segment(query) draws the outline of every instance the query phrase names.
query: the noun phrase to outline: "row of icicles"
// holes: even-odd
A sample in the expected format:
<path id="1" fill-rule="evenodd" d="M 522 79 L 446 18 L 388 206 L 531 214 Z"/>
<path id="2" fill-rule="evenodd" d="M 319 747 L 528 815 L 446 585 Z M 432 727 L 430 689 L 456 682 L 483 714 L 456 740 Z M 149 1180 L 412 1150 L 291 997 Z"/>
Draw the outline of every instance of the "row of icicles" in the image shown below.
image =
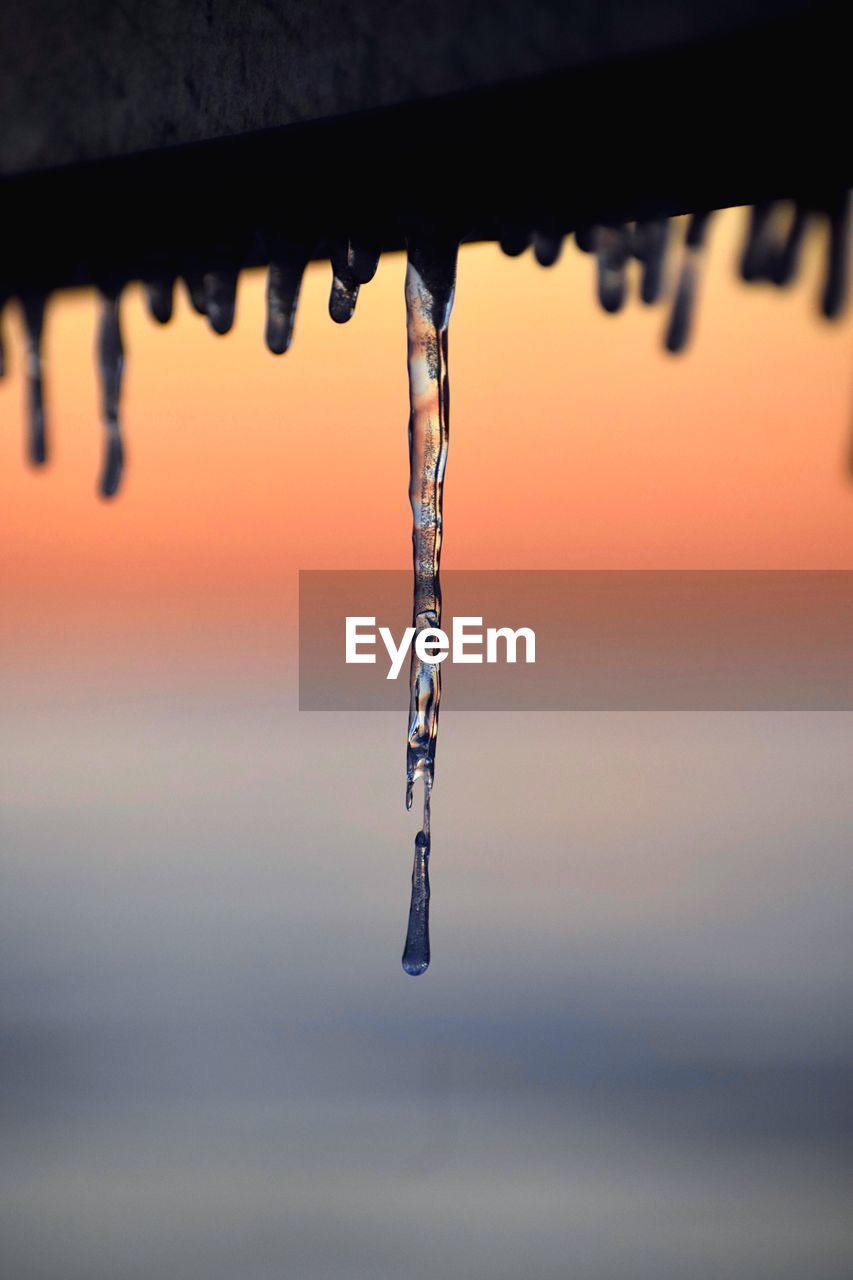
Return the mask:
<path id="1" fill-rule="evenodd" d="M 629 263 L 640 264 L 640 301 L 652 305 L 668 296 L 670 303 L 663 344 L 669 353 L 683 352 L 690 339 L 703 254 L 713 213 L 706 211 L 690 216 L 680 245 L 673 247 L 672 220 L 668 218 L 578 229 L 574 236 L 578 249 L 595 257 L 598 301 L 609 314 L 620 311 L 628 298 Z M 764 202 L 751 208 L 749 227 L 738 270 L 745 282 L 768 282 L 782 288 L 796 279 L 806 232 L 811 222 L 823 219 L 828 225 L 826 264 L 820 298 L 820 310 L 827 319 L 837 318 L 845 306 L 849 274 L 850 196 L 846 193 L 828 210 L 818 211 L 794 202 Z M 124 353 L 120 314 L 121 286 L 102 288 L 97 344 L 105 448 L 98 492 L 109 499 L 119 491 L 124 469 L 120 406 Z M 268 267 L 265 345 L 278 356 L 290 348 L 303 274 L 312 254 L 304 244 L 282 244 Z M 47 293 L 30 293 L 19 297 L 27 344 L 28 460 L 37 468 L 48 461 L 42 354 Z M 332 283 L 328 308 L 333 321 L 344 324 L 353 317 L 360 288 L 374 278 L 380 257 L 380 246 L 353 235 L 331 253 Z M 182 276 L 193 310 L 207 319 L 216 334 L 228 333 L 234 322 L 239 270 L 230 268 L 205 271 L 186 271 Z M 549 268 L 559 260 L 566 236 L 539 231 L 527 233 L 512 231 L 500 238 L 501 250 L 516 257 L 531 247 L 537 263 Z M 144 283 L 150 315 L 161 325 L 171 321 L 176 277 L 161 277 Z M 1 312 L 6 299 L 0 298 L 0 378 L 5 367 Z"/>

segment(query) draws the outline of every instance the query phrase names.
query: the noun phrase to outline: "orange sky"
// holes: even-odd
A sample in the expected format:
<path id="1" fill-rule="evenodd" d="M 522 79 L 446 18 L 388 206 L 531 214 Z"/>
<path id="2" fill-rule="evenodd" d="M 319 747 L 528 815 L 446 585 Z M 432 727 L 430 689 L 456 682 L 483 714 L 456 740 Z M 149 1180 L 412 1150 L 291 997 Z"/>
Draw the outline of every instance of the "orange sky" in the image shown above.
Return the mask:
<path id="1" fill-rule="evenodd" d="M 853 409 L 853 334 L 848 319 L 832 327 L 814 318 L 820 246 L 811 244 L 803 283 L 788 294 L 738 285 L 732 271 L 745 216 L 739 210 L 720 217 L 712 233 L 695 342 L 685 357 L 669 358 L 659 351 L 663 312 L 633 304 L 620 316 L 604 315 L 594 304 L 592 262 L 570 246 L 551 272 L 483 245 L 463 250 L 451 336 L 452 425 L 446 496 L 446 567 L 853 567 L 853 492 L 842 470 Z M 176 618 L 262 617 L 293 600 L 295 570 L 301 567 L 403 567 L 409 563 L 403 259 L 390 255 L 362 295 L 353 323 L 338 328 L 326 316 L 329 268 L 313 267 L 306 279 L 293 351 L 277 359 L 263 348 L 263 277 L 253 272 L 241 284 L 236 328 L 228 338 L 216 338 L 180 298 L 175 321 L 163 330 L 147 320 L 137 289 L 126 297 L 125 328 L 129 358 L 125 405 L 129 466 L 123 495 L 110 505 L 94 497 L 101 445 L 92 354 L 95 304 L 89 295 L 62 297 L 48 317 L 48 402 L 54 459 L 46 472 L 34 473 L 23 464 L 21 352 L 17 322 L 5 322 L 14 371 L 0 387 L 0 528 L 7 639 L 81 619 L 96 630 L 107 607 L 140 638 Z"/>

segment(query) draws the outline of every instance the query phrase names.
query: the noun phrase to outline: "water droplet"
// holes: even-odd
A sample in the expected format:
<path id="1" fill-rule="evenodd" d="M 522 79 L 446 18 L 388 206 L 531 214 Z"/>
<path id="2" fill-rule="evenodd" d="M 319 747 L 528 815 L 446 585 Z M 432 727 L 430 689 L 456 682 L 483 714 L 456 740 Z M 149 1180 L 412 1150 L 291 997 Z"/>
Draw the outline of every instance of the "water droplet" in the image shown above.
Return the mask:
<path id="1" fill-rule="evenodd" d="M 123 475 L 124 454 L 119 413 L 124 360 L 124 349 L 120 321 L 120 291 L 102 290 L 102 306 L 97 339 L 97 359 L 101 382 L 102 414 L 104 429 L 104 460 L 100 483 L 100 493 L 105 498 L 112 498 L 118 491 Z"/>

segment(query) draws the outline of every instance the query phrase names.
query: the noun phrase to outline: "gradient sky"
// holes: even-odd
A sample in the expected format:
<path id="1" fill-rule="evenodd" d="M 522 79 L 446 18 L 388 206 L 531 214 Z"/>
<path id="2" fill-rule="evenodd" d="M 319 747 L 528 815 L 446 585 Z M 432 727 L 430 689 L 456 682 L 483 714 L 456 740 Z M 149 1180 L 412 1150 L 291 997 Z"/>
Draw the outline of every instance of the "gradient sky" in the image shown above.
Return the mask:
<path id="1" fill-rule="evenodd" d="M 843 475 L 853 413 L 853 337 L 848 320 L 831 327 L 814 316 L 822 245 L 813 237 L 800 285 L 786 294 L 738 284 L 732 273 L 744 219 L 732 210 L 713 227 L 694 346 L 683 358 L 667 357 L 659 350 L 663 312 L 632 305 L 615 318 L 591 306 L 593 263 L 571 247 L 550 272 L 482 245 L 462 251 L 451 339 L 452 431 L 446 497 L 446 567 L 792 568 L 853 566 L 853 494 Z M 354 322 L 338 328 L 325 315 L 329 269 L 314 265 L 305 283 L 293 350 L 277 360 L 263 348 L 263 278 L 254 272 L 241 282 L 236 329 L 225 340 L 214 337 L 180 297 L 175 322 L 163 330 L 147 320 L 138 289 L 130 290 L 124 312 L 129 357 L 125 404 L 129 467 L 120 502 L 107 505 L 93 497 L 101 444 L 92 353 L 95 304 L 89 294 L 63 297 L 49 313 L 47 341 L 52 464 L 37 474 L 22 465 L 22 355 L 14 343 L 14 373 L 0 388 L 0 524 L 5 597 L 36 626 L 58 608 L 96 623 L 118 591 L 132 628 L 159 627 L 177 596 L 202 613 L 218 616 L 223 595 L 235 610 L 263 611 L 298 567 L 404 567 L 408 562 L 405 338 L 401 257 L 389 256 L 362 295 Z"/>

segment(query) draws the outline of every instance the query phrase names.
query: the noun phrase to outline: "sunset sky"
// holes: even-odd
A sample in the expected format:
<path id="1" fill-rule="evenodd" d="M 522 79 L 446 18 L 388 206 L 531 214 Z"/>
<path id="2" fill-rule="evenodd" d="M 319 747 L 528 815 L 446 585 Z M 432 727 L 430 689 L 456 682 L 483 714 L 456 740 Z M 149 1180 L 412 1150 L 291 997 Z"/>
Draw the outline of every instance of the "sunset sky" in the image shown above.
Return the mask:
<path id="1" fill-rule="evenodd" d="M 833 327 L 815 316 L 823 242 L 815 232 L 798 286 L 787 293 L 740 285 L 733 272 L 745 221 L 741 210 L 721 215 L 712 230 L 693 347 L 676 359 L 661 353 L 662 310 L 633 303 L 614 318 L 593 305 L 593 262 L 568 245 L 556 269 L 502 257 L 493 244 L 463 249 L 451 333 L 452 427 L 446 494 L 445 568 L 511 568 L 801 568 L 853 567 L 853 492 L 843 472 L 853 416 L 853 331 L 848 318 Z M 215 626 L 291 612 L 297 568 L 405 567 L 409 561 L 403 259 L 391 254 L 360 298 L 354 322 L 339 328 L 326 315 L 329 267 L 315 264 L 306 277 L 292 352 L 276 359 L 262 346 L 264 277 L 255 271 L 241 280 L 236 328 L 219 339 L 190 310 L 180 290 L 174 322 L 163 330 L 147 318 L 138 288 L 129 290 L 123 311 L 128 357 L 124 407 L 128 460 L 124 492 L 110 505 L 94 496 L 101 444 L 93 355 L 94 301 L 90 293 L 60 297 L 48 315 L 47 392 L 52 458 L 48 469 L 34 473 L 23 463 L 23 360 L 17 316 L 6 317 L 13 372 L 0 387 L 0 521 L 4 594 L 11 611 L 7 642 L 24 649 L 53 622 L 96 636 L 106 624 L 136 637 L 205 619 Z"/>

